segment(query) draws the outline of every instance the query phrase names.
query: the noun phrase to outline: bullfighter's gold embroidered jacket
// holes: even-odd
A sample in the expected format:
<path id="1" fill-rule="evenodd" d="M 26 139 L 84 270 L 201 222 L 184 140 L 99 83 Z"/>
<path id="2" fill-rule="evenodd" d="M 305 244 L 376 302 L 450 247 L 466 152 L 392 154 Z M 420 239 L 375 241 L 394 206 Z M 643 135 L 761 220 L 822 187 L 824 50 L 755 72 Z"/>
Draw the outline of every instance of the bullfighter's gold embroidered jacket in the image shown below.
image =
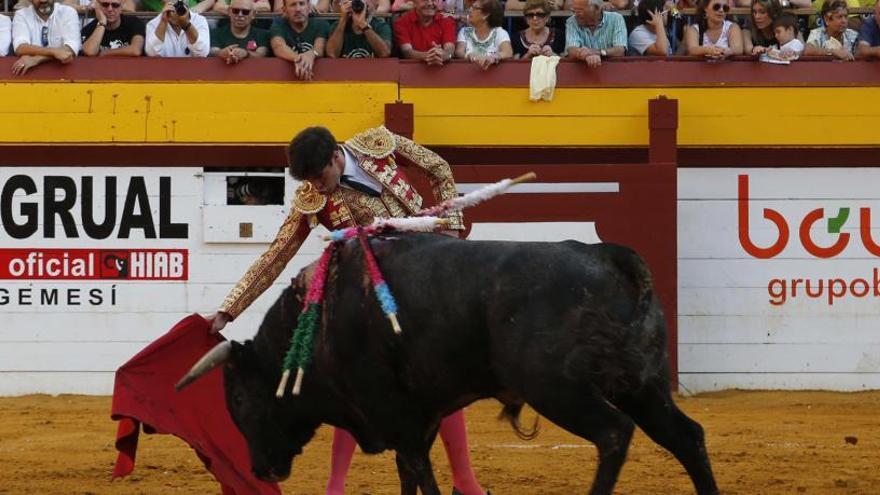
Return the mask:
<path id="1" fill-rule="evenodd" d="M 395 160 L 395 155 L 400 155 L 426 172 L 432 187 L 435 199 L 439 202 L 455 197 L 457 193 L 449 164 L 438 155 L 406 138 L 392 133 L 382 126 L 362 132 L 345 142 L 346 148 L 354 154 L 361 168 L 384 187 L 379 197 L 375 197 L 344 187 L 338 187 L 324 198 L 312 188 L 300 188 L 289 213 L 267 251 L 257 259 L 225 299 L 219 309 L 234 319 L 240 314 L 273 283 L 299 249 L 314 225 L 320 223 L 331 231 L 358 225 L 369 225 L 376 218 L 405 217 L 422 209 L 422 198 L 412 186 Z M 449 215 L 451 229 L 464 230 L 461 212 Z M 309 198 L 301 197 L 306 189 L 311 189 Z M 309 208 L 302 205 L 317 203 L 317 208 Z"/>

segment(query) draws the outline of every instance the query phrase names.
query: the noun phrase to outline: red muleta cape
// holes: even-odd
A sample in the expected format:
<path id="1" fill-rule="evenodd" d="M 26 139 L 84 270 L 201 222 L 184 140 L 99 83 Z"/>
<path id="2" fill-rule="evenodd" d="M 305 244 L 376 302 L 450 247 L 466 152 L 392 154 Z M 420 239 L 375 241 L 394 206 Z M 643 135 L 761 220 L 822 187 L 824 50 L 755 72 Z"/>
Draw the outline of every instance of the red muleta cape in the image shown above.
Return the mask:
<path id="1" fill-rule="evenodd" d="M 217 335 L 211 335 L 209 322 L 196 313 L 183 319 L 164 335 L 149 345 L 116 371 L 111 417 L 119 422 L 116 443 L 119 452 L 112 478 L 125 476 L 133 472 L 140 424 L 146 433 L 173 434 L 189 444 L 220 484 L 224 495 L 281 494 L 278 484 L 259 481 L 252 473 L 246 442 L 234 424 L 226 408 L 222 369 L 218 368 L 208 373 L 180 393 L 175 392 L 174 385 L 198 359 L 223 339 Z"/>

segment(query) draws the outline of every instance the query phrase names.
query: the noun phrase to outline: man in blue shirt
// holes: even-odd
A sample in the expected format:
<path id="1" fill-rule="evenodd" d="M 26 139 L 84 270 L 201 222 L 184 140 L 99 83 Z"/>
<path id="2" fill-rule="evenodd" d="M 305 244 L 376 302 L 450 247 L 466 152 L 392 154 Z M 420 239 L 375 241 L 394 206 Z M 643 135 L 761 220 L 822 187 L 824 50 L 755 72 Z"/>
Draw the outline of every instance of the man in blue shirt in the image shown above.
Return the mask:
<path id="1" fill-rule="evenodd" d="M 875 57 L 880 58 L 880 26 L 878 26 L 878 19 L 880 19 L 880 2 L 877 2 L 874 7 L 874 14 L 866 19 L 862 25 L 859 37 L 858 48 L 858 57 L 865 58 Z"/>
<path id="2" fill-rule="evenodd" d="M 572 9 L 573 15 L 566 20 L 566 45 L 567 55 L 570 60 L 584 61 L 590 68 L 600 67 L 602 59 L 609 57 L 617 57 L 624 56 L 627 43 L 627 32 L 623 16 L 615 12 L 608 12 L 603 10 L 604 0 L 574 0 Z"/>

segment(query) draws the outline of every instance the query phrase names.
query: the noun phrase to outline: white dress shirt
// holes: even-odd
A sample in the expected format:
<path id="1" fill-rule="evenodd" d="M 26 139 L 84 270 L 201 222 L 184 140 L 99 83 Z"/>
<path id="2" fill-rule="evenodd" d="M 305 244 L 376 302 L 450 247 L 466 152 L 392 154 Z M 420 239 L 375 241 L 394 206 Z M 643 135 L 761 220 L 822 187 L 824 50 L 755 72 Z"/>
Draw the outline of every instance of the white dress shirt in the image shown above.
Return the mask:
<path id="1" fill-rule="evenodd" d="M 190 11 L 190 21 L 199 34 L 195 43 L 190 44 L 186 32 L 181 29 L 179 34 L 175 32 L 170 22 L 166 29 L 164 41 L 159 40 L 155 34 L 161 20 L 161 13 L 146 25 L 145 52 L 147 56 L 170 57 L 207 57 L 210 50 L 210 35 L 207 20 L 200 14 Z"/>
<path id="2" fill-rule="evenodd" d="M 44 46 L 42 42 L 42 31 L 44 27 L 48 28 L 47 47 L 58 48 L 66 45 L 72 50 L 74 54 L 78 54 L 81 47 L 80 20 L 74 8 L 61 4 L 55 4 L 54 10 L 46 22 L 38 16 L 33 6 L 18 10 L 12 23 L 12 39 L 13 51 L 23 44 L 29 44 L 37 46 Z"/>
<path id="3" fill-rule="evenodd" d="M 354 155 L 344 146 L 340 146 L 344 152 L 345 163 L 343 175 L 349 177 L 349 179 L 361 184 L 376 192 L 381 194 L 383 188 L 381 184 L 360 167 L 358 162 Z"/>
<path id="4" fill-rule="evenodd" d="M 7 16 L 0 14 L 0 56 L 8 56 L 11 40 L 11 20 Z"/>

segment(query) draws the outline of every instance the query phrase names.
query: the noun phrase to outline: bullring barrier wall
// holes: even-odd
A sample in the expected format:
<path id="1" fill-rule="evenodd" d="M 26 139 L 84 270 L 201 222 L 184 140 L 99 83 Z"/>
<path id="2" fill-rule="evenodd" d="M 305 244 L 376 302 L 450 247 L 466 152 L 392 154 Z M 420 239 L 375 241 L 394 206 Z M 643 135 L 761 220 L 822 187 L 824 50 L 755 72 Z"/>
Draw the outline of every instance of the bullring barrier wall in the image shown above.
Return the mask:
<path id="1" fill-rule="evenodd" d="M 860 389 L 880 387 L 876 257 L 869 241 L 880 236 L 867 217 L 880 206 L 872 186 L 877 180 L 877 64 L 801 61 L 784 68 L 748 62 L 706 63 L 694 60 L 613 62 L 594 72 L 577 64 L 560 63 L 555 100 L 536 104 L 527 100 L 528 64 L 507 62 L 485 73 L 467 63 L 436 69 L 397 60 L 319 61 L 317 81 L 299 83 L 283 60 L 253 60 L 233 69 L 216 60 L 79 60 L 67 67 L 42 66 L 24 78 L 4 78 L 0 125 L 0 179 L 7 188 L 12 178 L 34 184 L 11 192 L 12 217 L 3 219 L 0 242 L 7 263 L 38 249 L 68 251 L 69 257 L 116 254 L 147 257 L 164 278 L 113 284 L 111 280 L 40 280 L 3 276 L 0 310 L 5 323 L 0 331 L 0 394 L 79 392 L 108 394 L 114 368 L 187 312 L 210 312 L 275 233 L 295 185 L 279 171 L 255 171 L 255 167 L 283 167 L 283 146 L 296 131 L 307 125 L 326 124 L 339 138 L 384 122 L 396 129 L 412 129 L 416 140 L 442 152 L 471 189 L 495 176 L 492 171 L 556 166 L 555 178 L 513 198 L 520 202 L 516 225 L 477 213 L 472 238 L 599 240 L 605 227 L 589 222 L 588 197 L 615 194 L 613 181 L 587 179 L 576 167 L 594 164 L 678 163 L 676 245 L 670 246 L 677 287 L 677 342 L 679 377 L 683 390 L 700 391 L 732 387 Z M 284 205 L 228 206 L 230 177 L 271 176 L 286 183 Z M 662 95 L 676 102 L 677 147 L 662 160 L 650 160 L 649 101 Z M 231 338 L 250 337 L 263 311 L 296 270 L 318 253 L 320 244 L 314 235 L 272 289 L 228 331 Z M 63 204 L 69 190 L 72 211 L 81 213 L 87 198 L 96 219 L 115 207 L 112 233 L 103 239 L 87 235 L 81 216 L 45 215 L 47 203 Z M 21 238 L 11 236 L 6 225 L 29 222 L 21 205 L 36 204 L 38 228 Z M 647 192 L 642 200 L 645 213 L 661 207 L 659 198 Z M 412 103 L 412 112 L 386 113 L 386 103 Z M 781 243 L 782 221 L 767 220 L 768 210 L 779 212 L 790 235 Z M 186 282 L 177 271 L 180 251 L 187 251 Z M 552 215 L 538 213 L 536 198 L 557 208 Z M 13 59 L 0 59 L 0 74 L 8 74 Z M 821 250 L 845 237 L 841 250 Z M 88 181 L 95 187 L 84 199 Z M 117 190 L 106 196 L 111 181 Z"/>

